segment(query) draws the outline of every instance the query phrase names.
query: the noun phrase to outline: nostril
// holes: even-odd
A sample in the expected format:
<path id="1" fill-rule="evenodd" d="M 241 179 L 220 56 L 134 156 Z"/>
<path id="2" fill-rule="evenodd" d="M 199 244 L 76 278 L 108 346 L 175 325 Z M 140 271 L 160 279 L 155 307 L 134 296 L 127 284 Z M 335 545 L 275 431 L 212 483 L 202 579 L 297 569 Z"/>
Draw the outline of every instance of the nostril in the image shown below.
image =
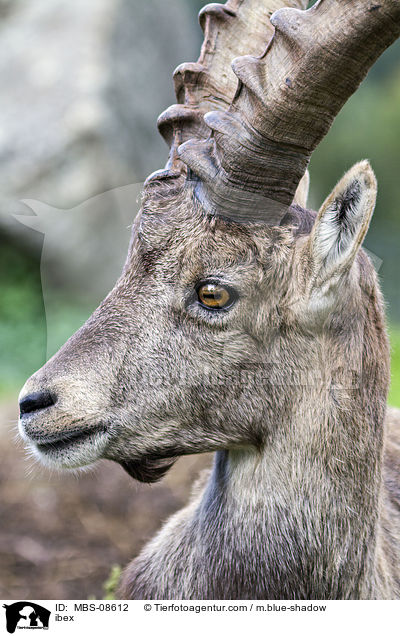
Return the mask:
<path id="1" fill-rule="evenodd" d="M 41 410 L 54 405 L 56 402 L 56 398 L 49 392 L 37 392 L 28 395 L 22 399 L 21 399 L 19 404 L 20 408 L 20 416 L 26 415 L 26 414 Z"/>

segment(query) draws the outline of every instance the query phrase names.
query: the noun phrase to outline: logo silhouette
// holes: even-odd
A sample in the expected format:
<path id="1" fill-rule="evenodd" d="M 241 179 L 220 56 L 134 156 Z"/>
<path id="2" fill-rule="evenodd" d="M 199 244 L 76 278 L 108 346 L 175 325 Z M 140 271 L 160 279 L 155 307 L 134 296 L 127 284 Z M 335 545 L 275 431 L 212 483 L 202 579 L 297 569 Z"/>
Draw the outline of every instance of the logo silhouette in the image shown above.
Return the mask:
<path id="1" fill-rule="evenodd" d="M 27 629 L 48 629 L 49 619 L 51 612 L 45 608 L 37 604 L 27 601 L 20 602 L 17 602 L 10 605 L 4 604 L 3 606 L 6 610 L 6 623 L 7 631 L 12 634 L 14 633 L 17 627 Z"/>

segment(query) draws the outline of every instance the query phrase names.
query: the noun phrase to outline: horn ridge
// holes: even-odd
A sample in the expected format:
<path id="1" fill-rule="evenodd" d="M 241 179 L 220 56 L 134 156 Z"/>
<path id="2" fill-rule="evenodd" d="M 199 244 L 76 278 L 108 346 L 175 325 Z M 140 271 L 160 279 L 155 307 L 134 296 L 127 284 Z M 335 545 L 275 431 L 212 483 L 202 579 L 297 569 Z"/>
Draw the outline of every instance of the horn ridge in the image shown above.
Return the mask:
<path id="1" fill-rule="evenodd" d="M 210 130 L 204 121 L 204 115 L 210 111 L 227 111 L 235 95 L 237 87 L 237 79 L 231 68 L 232 59 L 245 54 L 261 54 L 274 31 L 269 19 L 276 9 L 284 5 L 305 7 L 307 0 L 229 0 L 224 4 L 211 3 L 207 5 L 200 11 L 199 22 L 204 34 L 204 38 L 198 61 L 180 64 L 174 72 L 174 81 L 177 104 L 170 107 L 159 116 L 158 123 L 159 131 L 170 147 L 169 157 L 165 168 L 171 175 L 186 174 L 186 166 L 182 161 L 177 151 L 178 146 L 192 138 L 197 139 L 204 139 L 209 136 Z M 151 182 L 152 176 L 146 182 Z"/>

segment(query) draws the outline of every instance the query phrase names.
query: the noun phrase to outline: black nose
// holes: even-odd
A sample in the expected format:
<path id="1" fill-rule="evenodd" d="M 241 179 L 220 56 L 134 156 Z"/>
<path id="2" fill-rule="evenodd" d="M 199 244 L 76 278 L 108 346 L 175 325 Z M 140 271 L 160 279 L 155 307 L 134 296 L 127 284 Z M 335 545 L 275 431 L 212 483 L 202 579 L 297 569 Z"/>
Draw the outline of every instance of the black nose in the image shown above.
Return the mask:
<path id="1" fill-rule="evenodd" d="M 19 404 L 20 408 L 20 415 L 21 417 L 29 413 L 41 410 L 54 405 L 56 401 L 55 397 L 49 392 L 37 392 L 28 395 L 21 400 Z"/>

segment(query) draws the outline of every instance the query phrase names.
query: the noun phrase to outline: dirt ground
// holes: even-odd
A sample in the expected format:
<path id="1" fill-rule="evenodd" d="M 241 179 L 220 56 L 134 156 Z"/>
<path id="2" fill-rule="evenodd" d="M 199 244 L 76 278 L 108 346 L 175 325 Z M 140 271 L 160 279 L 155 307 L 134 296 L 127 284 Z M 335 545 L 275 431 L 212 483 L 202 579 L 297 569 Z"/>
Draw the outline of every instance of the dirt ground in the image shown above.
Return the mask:
<path id="1" fill-rule="evenodd" d="M 0 406 L 0 598 L 7 600 L 73 599 L 104 598 L 104 583 L 108 579 L 113 565 L 125 566 L 172 513 L 184 505 L 190 493 L 192 483 L 202 469 L 210 464 L 210 457 L 195 456 L 179 460 L 160 484 L 149 486 L 133 481 L 118 465 L 104 461 L 95 470 L 79 475 L 50 473 L 29 459 L 21 443 L 15 440 L 17 413 L 16 399 Z"/>

